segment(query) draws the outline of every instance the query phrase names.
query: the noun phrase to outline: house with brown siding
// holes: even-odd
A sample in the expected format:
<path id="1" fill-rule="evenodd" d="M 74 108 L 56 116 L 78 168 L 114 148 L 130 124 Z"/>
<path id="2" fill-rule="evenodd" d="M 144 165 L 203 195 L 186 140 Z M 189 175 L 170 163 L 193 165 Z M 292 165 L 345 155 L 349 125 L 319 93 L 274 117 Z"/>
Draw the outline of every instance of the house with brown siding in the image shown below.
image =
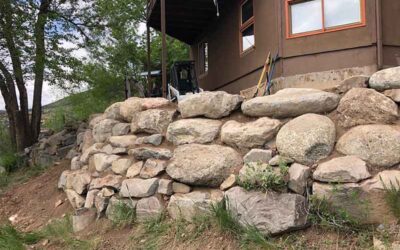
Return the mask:
<path id="1" fill-rule="evenodd" d="M 273 54 L 279 54 L 279 59 L 274 76 L 274 90 L 289 87 L 309 87 L 321 89 L 328 88 L 349 77 L 357 75 L 370 75 L 379 69 L 400 65 L 400 0 L 215 0 L 151 0 L 149 4 L 148 25 L 157 30 L 161 30 L 161 1 L 165 1 L 165 33 L 186 43 L 191 46 L 191 58 L 195 60 L 200 86 L 207 90 L 223 90 L 234 93 L 253 86 L 257 83 L 269 51 Z"/>

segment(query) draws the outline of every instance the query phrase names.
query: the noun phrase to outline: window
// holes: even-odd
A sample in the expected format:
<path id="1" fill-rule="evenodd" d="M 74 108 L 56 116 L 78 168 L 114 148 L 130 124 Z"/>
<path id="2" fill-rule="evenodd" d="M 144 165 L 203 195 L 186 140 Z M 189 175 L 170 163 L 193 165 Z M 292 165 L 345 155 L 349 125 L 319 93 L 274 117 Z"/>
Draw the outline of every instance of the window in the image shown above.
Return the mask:
<path id="1" fill-rule="evenodd" d="M 208 44 L 207 42 L 203 42 L 199 44 L 199 67 L 200 67 L 199 71 L 200 75 L 204 74 L 208 72 L 208 66 L 209 68 L 208 61 Z"/>
<path id="2" fill-rule="evenodd" d="M 253 4 L 253 0 L 246 0 L 241 2 L 240 9 L 241 15 L 240 22 L 241 20 L 240 27 L 240 45 L 241 53 L 245 52 L 255 47 L 255 35 L 254 22 L 255 24 L 254 17 Z"/>
<path id="3" fill-rule="evenodd" d="M 286 0 L 287 24 L 287 34 L 288 38 L 322 33 L 357 27 L 365 25 L 365 0 Z"/>

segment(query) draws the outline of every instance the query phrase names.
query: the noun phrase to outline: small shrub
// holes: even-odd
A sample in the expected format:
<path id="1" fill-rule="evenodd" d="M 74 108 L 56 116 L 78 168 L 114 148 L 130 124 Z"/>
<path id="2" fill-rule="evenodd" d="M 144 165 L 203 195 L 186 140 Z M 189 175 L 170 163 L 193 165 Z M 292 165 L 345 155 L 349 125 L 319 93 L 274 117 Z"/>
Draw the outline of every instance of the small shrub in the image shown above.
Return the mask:
<path id="1" fill-rule="evenodd" d="M 25 249 L 25 245 L 32 245 L 37 243 L 44 237 L 39 233 L 24 233 L 16 229 L 12 226 L 8 224 L 0 226 L 0 249 L 17 250 L 23 250 Z"/>
<path id="2" fill-rule="evenodd" d="M 400 222 L 400 182 L 397 178 L 396 180 L 396 184 L 395 184 L 391 181 L 390 180 L 390 185 L 388 186 L 384 183 L 381 177 L 380 176 L 385 192 L 385 199 L 387 204 L 390 208 L 392 212 Z"/>
<path id="3" fill-rule="evenodd" d="M 237 181 L 239 185 L 247 190 L 252 190 L 252 189 L 265 191 L 270 190 L 277 191 L 281 191 L 286 189 L 288 180 L 287 176 L 288 174 L 288 168 L 286 165 L 282 165 L 278 168 L 274 168 L 268 164 L 256 163 L 247 163 L 244 168 L 244 173 L 239 176 Z"/>
<path id="4" fill-rule="evenodd" d="M 0 155 L 0 166 L 3 166 L 6 170 L 6 172 L 13 172 L 22 167 L 26 164 L 24 164 L 24 159 L 16 153 L 14 152 L 4 152 L 4 153 Z"/>
<path id="5" fill-rule="evenodd" d="M 134 223 L 136 217 L 136 213 L 134 209 L 127 204 L 123 202 L 117 202 L 117 203 L 113 209 L 111 216 L 113 224 L 118 227 L 124 227 L 128 225 L 130 225 Z"/>

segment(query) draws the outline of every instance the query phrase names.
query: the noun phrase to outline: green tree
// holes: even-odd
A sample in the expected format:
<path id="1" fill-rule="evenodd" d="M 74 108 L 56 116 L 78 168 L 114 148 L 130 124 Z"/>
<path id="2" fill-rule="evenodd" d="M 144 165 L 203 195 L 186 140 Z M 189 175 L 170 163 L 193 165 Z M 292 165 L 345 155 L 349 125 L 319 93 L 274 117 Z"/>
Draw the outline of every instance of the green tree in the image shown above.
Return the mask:
<path id="1" fill-rule="evenodd" d="M 71 50 L 62 46 L 63 43 L 72 41 L 79 45 L 81 37 L 88 39 L 85 29 L 98 21 L 90 12 L 90 4 L 78 6 L 79 1 L 75 0 L 0 0 L 0 90 L 5 102 L 10 125 L 9 128 L 13 143 L 19 151 L 36 142 L 40 131 L 42 108 L 42 94 L 43 84 L 45 80 L 55 84 L 63 85 L 67 82 L 71 84 L 79 79 L 76 70 L 81 61 L 71 56 Z M 26 85 L 30 82 L 34 84 L 33 102 L 31 116 L 29 111 L 27 90 Z"/>

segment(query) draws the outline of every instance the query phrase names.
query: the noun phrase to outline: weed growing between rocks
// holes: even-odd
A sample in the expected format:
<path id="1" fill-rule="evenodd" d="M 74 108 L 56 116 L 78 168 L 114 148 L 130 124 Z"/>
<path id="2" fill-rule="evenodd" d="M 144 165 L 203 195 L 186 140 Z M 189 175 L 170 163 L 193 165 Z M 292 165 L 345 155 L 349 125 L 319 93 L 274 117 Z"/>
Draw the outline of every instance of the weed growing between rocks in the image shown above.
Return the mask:
<path id="1" fill-rule="evenodd" d="M 230 234 L 239 240 L 240 244 L 243 249 L 252 249 L 256 248 L 269 249 L 276 249 L 278 246 L 270 242 L 270 240 L 263 235 L 258 229 L 253 226 L 242 226 L 234 217 L 226 206 L 226 201 L 224 200 L 220 202 L 212 205 L 212 217 L 216 222 L 218 227 L 222 233 L 226 233 Z"/>
<path id="2" fill-rule="evenodd" d="M 364 229 L 361 225 L 359 221 L 351 216 L 348 212 L 343 209 L 337 208 L 333 210 L 331 203 L 325 199 L 318 198 L 314 196 L 310 196 L 309 203 L 309 218 L 312 224 L 320 226 L 324 228 L 328 228 L 338 230 L 344 232 L 359 232 Z"/>
<path id="3" fill-rule="evenodd" d="M 288 181 L 288 169 L 287 165 L 281 163 L 279 167 L 273 167 L 267 164 L 259 163 L 247 163 L 244 168 L 243 173 L 240 174 L 237 181 L 239 186 L 243 187 L 247 190 L 257 190 L 266 191 L 271 190 L 280 192 L 286 189 Z"/>
<path id="4" fill-rule="evenodd" d="M 390 186 L 387 186 L 383 181 L 381 177 L 381 181 L 383 186 L 385 190 L 385 199 L 387 204 L 390 208 L 392 212 L 396 217 L 400 222 L 400 182 L 397 178 L 396 180 L 396 184 L 394 184 L 391 180 L 390 182 Z"/>
<path id="5" fill-rule="evenodd" d="M 122 202 L 118 202 L 113 209 L 111 216 L 111 220 L 114 226 L 120 227 L 124 227 L 133 224 L 136 218 L 136 210 L 131 207 L 128 205 Z"/>

